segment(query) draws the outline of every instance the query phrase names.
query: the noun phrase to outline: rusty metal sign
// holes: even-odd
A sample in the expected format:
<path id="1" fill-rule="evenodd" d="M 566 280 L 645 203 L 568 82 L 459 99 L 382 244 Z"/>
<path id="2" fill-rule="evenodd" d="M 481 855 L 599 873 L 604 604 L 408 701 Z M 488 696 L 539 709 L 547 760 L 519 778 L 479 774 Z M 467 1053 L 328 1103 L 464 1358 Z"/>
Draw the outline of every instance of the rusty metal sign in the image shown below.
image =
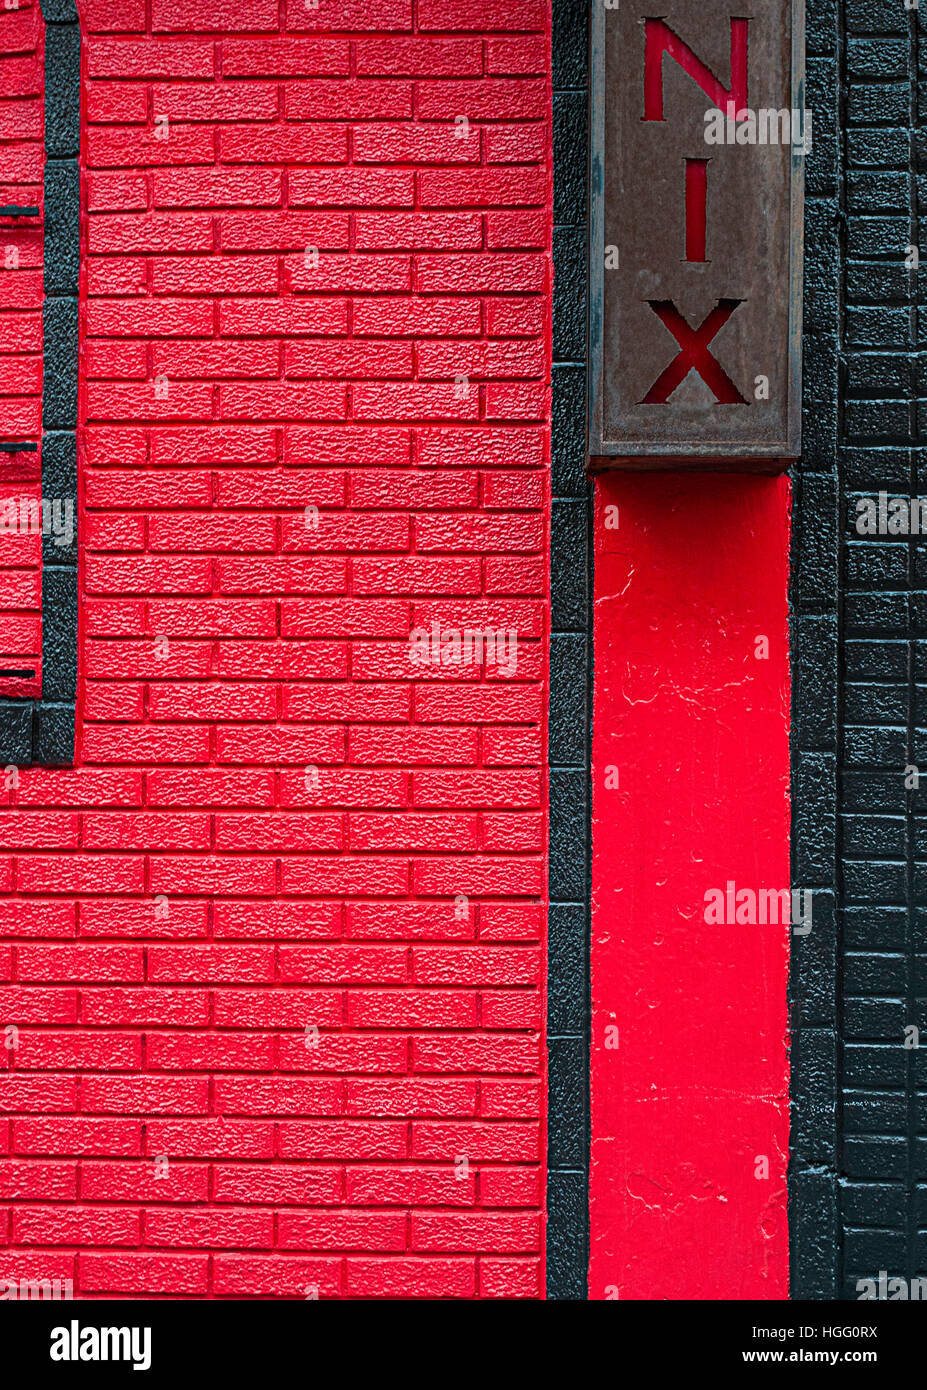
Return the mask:
<path id="1" fill-rule="evenodd" d="M 741 7 L 732 0 L 596 0 L 592 12 L 592 98 L 589 451 L 592 466 L 737 468 L 777 472 L 800 452 L 801 285 L 804 161 L 813 141 L 813 120 L 803 101 L 804 0 L 767 0 Z"/>

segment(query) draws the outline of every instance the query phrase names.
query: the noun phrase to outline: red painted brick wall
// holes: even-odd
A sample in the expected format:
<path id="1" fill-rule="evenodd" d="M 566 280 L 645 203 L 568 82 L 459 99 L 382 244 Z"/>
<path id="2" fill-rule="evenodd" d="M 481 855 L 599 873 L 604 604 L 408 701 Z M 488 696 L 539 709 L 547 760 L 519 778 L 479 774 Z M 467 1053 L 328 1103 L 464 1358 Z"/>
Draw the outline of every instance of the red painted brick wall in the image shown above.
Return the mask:
<path id="1" fill-rule="evenodd" d="M 544 1133 L 542 1061 L 549 265 L 549 13 L 531 0 L 84 0 L 83 18 L 84 212 L 80 680 L 76 769 L 23 771 L 0 810 L 1 971 L 2 1064 L 1 1277 L 70 1277 L 80 1297 L 537 1297 L 541 1276 Z M 415 665 L 408 634 L 432 625 L 517 630 L 517 670 Z"/>

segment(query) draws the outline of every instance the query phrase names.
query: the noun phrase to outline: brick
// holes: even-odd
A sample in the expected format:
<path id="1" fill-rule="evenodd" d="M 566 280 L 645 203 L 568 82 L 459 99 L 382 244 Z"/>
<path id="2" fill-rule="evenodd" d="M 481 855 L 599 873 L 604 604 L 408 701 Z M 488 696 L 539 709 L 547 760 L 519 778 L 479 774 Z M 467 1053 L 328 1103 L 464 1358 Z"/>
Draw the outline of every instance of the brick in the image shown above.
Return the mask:
<path id="1" fill-rule="evenodd" d="M 136 1024 L 170 1024 L 193 1027 L 205 1025 L 208 1015 L 208 1001 L 205 994 L 192 990 L 111 987 L 83 991 L 81 998 L 81 1023 L 96 1026 L 118 1023 L 120 1027 Z M 155 905 L 152 901 L 151 912 L 153 916 Z"/>
<path id="2" fill-rule="evenodd" d="M 489 1257 L 480 1261 L 479 1282 L 479 1293 L 482 1298 L 523 1298 L 536 1299 L 542 1297 L 542 1274 L 539 1261 L 527 1259 L 506 1259 Z"/>
<path id="3" fill-rule="evenodd" d="M 338 15 L 339 27 L 348 32 L 371 30 L 378 32 L 402 30 L 412 30 L 412 0 L 339 0 Z M 333 20 L 320 9 L 308 9 L 294 8 L 288 17 L 288 28 L 295 30 L 329 29 Z"/>
<path id="4" fill-rule="evenodd" d="M 216 847 L 220 850 L 268 850 L 287 851 L 310 850 L 339 850 L 343 848 L 344 836 L 340 818 L 334 815 L 281 815 L 270 817 L 228 814 L 216 818 Z"/>
<path id="5" fill-rule="evenodd" d="M 476 996 L 463 992 L 406 989 L 399 993 L 371 990 L 351 992 L 348 1002 L 348 1021 L 353 1026 L 371 1027 L 446 1028 L 473 1026 L 476 1014 Z"/>
<path id="6" fill-rule="evenodd" d="M 421 1251 L 438 1251 L 488 1253 L 531 1253 L 538 1250 L 540 1234 L 538 1214 L 499 1215 L 479 1212 L 463 1214 L 415 1215 L 412 1222 L 412 1248 Z"/>
<path id="7" fill-rule="evenodd" d="M 93 168 L 123 169 L 127 167 L 187 164 L 211 164 L 215 157 L 216 145 L 215 136 L 211 131 L 195 126 L 184 126 L 177 124 L 170 131 L 169 139 L 156 138 L 157 127 L 117 127 L 112 125 L 102 128 L 91 128 L 88 134 L 88 163 Z M 147 184 L 141 187 L 142 201 L 133 205 L 145 208 L 147 204 Z M 94 187 L 100 187 L 97 179 Z"/>
<path id="8" fill-rule="evenodd" d="M 332 1161 L 391 1160 L 404 1158 L 407 1152 L 406 1125 L 396 1121 L 282 1121 L 278 1127 L 279 1157 L 292 1159 Z"/>
<path id="9" fill-rule="evenodd" d="M 19 1151 L 52 1156 L 58 1155 L 122 1157 L 138 1156 L 141 1152 L 141 1125 L 135 1120 L 84 1118 L 76 1117 L 46 1118 L 19 1121 L 14 1124 L 14 1135 Z"/>
<path id="10" fill-rule="evenodd" d="M 145 7 L 144 0 L 87 0 L 81 12 L 81 20 L 87 31 L 93 33 L 143 31 L 145 27 Z"/>
<path id="11" fill-rule="evenodd" d="M 348 155 L 348 130 L 332 125 L 302 124 L 268 125 L 228 127 L 221 129 L 219 137 L 220 160 L 224 164 L 242 162 L 287 164 L 297 162 L 312 164 L 345 162 Z M 224 184 L 225 170 L 221 176 Z"/>
<path id="12" fill-rule="evenodd" d="M 215 1259 L 215 1290 L 218 1295 L 231 1298 L 244 1295 L 271 1297 L 316 1298 L 337 1297 L 340 1291 L 340 1260 L 278 1256 L 269 1257 L 221 1255 Z"/>
<path id="13" fill-rule="evenodd" d="M 339 1168 L 304 1164 L 239 1164 L 227 1165 L 219 1163 L 213 1167 L 215 1200 L 220 1202 L 233 1201 L 302 1205 L 338 1204 L 341 1194 L 341 1172 Z"/>
<path id="14" fill-rule="evenodd" d="M 304 938 L 337 937 L 341 934 L 341 905 L 334 903 L 300 901 L 285 902 L 279 899 L 273 902 L 215 902 L 215 936 L 228 938 L 249 937 L 283 937 L 298 941 Z"/>
<path id="15" fill-rule="evenodd" d="M 347 1259 L 347 1285 L 349 1297 L 398 1298 L 412 1296 L 435 1298 L 471 1298 L 475 1290 L 475 1269 L 473 1260 L 461 1259 L 393 1259 L 383 1260 L 352 1258 Z"/>
<path id="16" fill-rule="evenodd" d="M 154 117 L 167 116 L 170 121 L 273 121 L 279 113 L 276 83 L 237 81 L 233 83 L 155 83 L 151 89 Z M 192 48 L 187 44 L 181 45 L 174 41 L 156 45 L 168 52 Z M 209 73 L 202 75 L 212 76 L 213 46 L 209 43 L 200 44 L 197 40 L 196 49 L 203 48 L 209 55 Z M 145 75 L 178 77 L 195 75 L 176 70 Z"/>
<path id="17" fill-rule="evenodd" d="M 81 1168 L 81 1194 L 84 1200 L 141 1202 L 150 1201 L 183 1201 L 206 1200 L 209 1173 L 207 1167 L 180 1163 L 171 1157 L 166 1172 L 149 1162 L 144 1164 L 123 1162 L 84 1162 Z"/>
<path id="18" fill-rule="evenodd" d="M 274 170 L 243 170 L 224 168 L 220 170 L 155 170 L 152 175 L 152 186 L 154 205 L 160 208 L 209 208 L 278 206 L 282 195 L 282 176 Z"/>
<path id="19" fill-rule="evenodd" d="M 142 889 L 144 865 L 126 856 L 110 855 L 96 855 L 70 858 L 63 857 L 55 858 L 35 855 L 20 860 L 18 884 L 20 891 L 27 893 L 49 891 L 85 893 L 106 892 L 138 892 Z"/>
<path id="20" fill-rule="evenodd" d="M 461 1175 L 452 1167 L 404 1167 L 392 1165 L 388 1167 L 370 1166 L 348 1167 L 346 1171 L 346 1186 L 347 1196 L 352 1205 L 398 1206 L 439 1206 L 443 1207 L 472 1206 L 475 1201 L 475 1176 L 471 1171 Z"/>
<path id="21" fill-rule="evenodd" d="M 476 250 L 482 246 L 482 224 L 478 214 L 384 214 L 360 214 L 356 219 L 356 247 L 364 252 L 392 248 L 399 250 Z"/>
<path id="22" fill-rule="evenodd" d="M 349 120 L 354 121 L 403 119 L 412 116 L 412 82 L 380 80 L 374 81 L 351 80 L 337 81 L 291 82 L 287 84 L 285 101 L 287 121 Z"/>
<path id="23" fill-rule="evenodd" d="M 345 1111 L 352 1115 L 365 1115 L 392 1114 L 410 1116 L 467 1116 L 476 1114 L 477 1101 L 476 1084 L 469 1081 L 434 1081 L 419 1079 L 394 1079 L 387 1081 L 374 1080 L 348 1081 L 345 1090 Z"/>
<path id="24" fill-rule="evenodd" d="M 214 1069 L 230 1069 L 262 1072 L 274 1067 L 274 1037 L 270 1034 L 237 1034 L 182 1033 L 150 1034 L 146 1038 L 148 1066 L 155 1069 L 176 1069 L 207 1071 Z"/>
<path id="25" fill-rule="evenodd" d="M 209 1088 L 206 1079 L 183 1077 L 131 1078 L 89 1077 L 84 1079 L 82 1090 L 82 1102 L 89 1110 L 103 1114 L 135 1114 L 141 1111 L 147 1114 L 204 1114 L 209 1104 Z"/>
<path id="26" fill-rule="evenodd" d="M 145 1232 L 148 1243 L 166 1247 L 195 1247 L 211 1250 L 225 1247 L 242 1248 L 270 1248 L 273 1244 L 273 1218 L 272 1213 L 248 1210 L 200 1210 L 188 1207 L 160 1208 L 155 1207 L 145 1212 Z"/>
<path id="27" fill-rule="evenodd" d="M 288 262 L 287 269 L 293 289 L 300 292 L 310 291 L 315 293 L 361 291 L 407 291 L 410 285 L 411 267 L 409 260 L 393 255 L 340 256 L 323 254 L 319 256 L 318 264 L 306 263 L 305 257 L 295 257 Z"/>
<path id="28" fill-rule="evenodd" d="M 237 947 L 152 946 L 147 953 L 147 977 L 149 981 L 160 981 L 172 983 L 237 983 L 272 980 L 274 973 L 273 953 L 266 947 Z"/>
<path id="29" fill-rule="evenodd" d="M 156 78 L 168 76 L 176 78 L 207 78 L 212 75 L 213 65 L 212 44 L 200 41 L 173 43 L 154 40 L 119 39 L 115 40 L 99 40 L 91 46 L 87 67 L 92 78 Z"/>
<path id="30" fill-rule="evenodd" d="M 232 38 L 223 43 L 222 62 L 223 75 L 238 77 L 302 77 L 332 75 L 347 75 L 350 69 L 349 42 L 341 39 L 288 39 L 274 38 L 254 40 Z M 374 75 L 379 76 L 383 70 L 379 69 Z"/>
<path id="31" fill-rule="evenodd" d="M 551 61 L 551 54 L 544 34 L 512 38 L 489 38 L 486 43 L 487 71 L 491 74 L 545 75 Z"/>
<path id="32" fill-rule="evenodd" d="M 338 1025 L 342 1018 L 341 998 L 335 990 L 289 989 L 278 993 L 258 990 L 240 990 L 216 993 L 214 1012 L 216 1025 L 220 1027 L 254 1026 L 261 1027 L 294 1027 L 303 1029 L 310 1023 L 318 1027 Z"/>
<path id="33" fill-rule="evenodd" d="M 146 1126 L 146 1150 L 149 1156 L 167 1155 L 185 1157 L 265 1160 L 273 1155 L 273 1126 L 263 1121 L 221 1119 L 162 1120 L 154 1119 Z"/>
<path id="34" fill-rule="evenodd" d="M 480 304 L 478 300 L 467 301 L 456 298 L 430 297 L 426 299 L 384 299 L 356 300 L 354 308 L 354 333 L 365 335 L 390 334 L 416 336 L 453 333 L 459 336 L 479 334 L 481 324 Z"/>
<path id="35" fill-rule="evenodd" d="M 143 976 L 143 956 L 139 947 L 103 946 L 34 946 L 22 946 L 18 953 L 18 976 L 21 981 L 105 981 L 115 976 L 124 980 L 141 980 Z"/>
<path id="36" fill-rule="evenodd" d="M 421 1072 L 439 1072 L 520 1073 L 535 1075 L 539 1064 L 539 1049 L 537 1041 L 530 1038 L 513 1038 L 496 1035 L 481 1036 L 468 1034 L 459 1034 L 433 1038 L 416 1039 L 414 1046 L 414 1070 Z M 499 1106 L 500 1118 L 509 1115 L 522 1115 L 522 1109 L 515 1104 L 514 1096 L 506 1095 Z M 484 1092 L 489 1083 L 484 1081 Z M 483 1114 L 489 1114 L 484 1105 Z"/>
<path id="37" fill-rule="evenodd" d="M 220 387 L 220 414 L 229 419 L 303 420 L 308 419 L 342 419 L 346 417 L 346 393 L 343 385 L 332 383 L 314 383 L 299 385 L 265 385 L 236 384 Z"/>
<path id="38" fill-rule="evenodd" d="M 77 1088 L 75 1079 L 65 1077 L 14 1075 L 6 1074 L 0 1077 L 0 1100 L 6 1113 L 17 1112 L 21 1114 L 61 1113 L 74 1112 L 77 1108 Z"/>
<path id="39" fill-rule="evenodd" d="M 475 933 L 469 912 L 458 912 L 453 901 L 441 905 L 418 903 L 364 905 L 351 903 L 347 909 L 349 935 L 361 939 L 396 939 L 400 940 L 469 938 Z"/>
<path id="40" fill-rule="evenodd" d="M 329 333 L 337 334 L 345 331 L 347 324 L 347 305 L 345 301 L 331 300 L 280 300 L 264 301 L 225 299 L 218 308 L 222 332 L 230 334 L 295 336 L 308 334 Z"/>
<path id="41" fill-rule="evenodd" d="M 77 1194 L 77 1166 L 66 1163 L 8 1158 L 0 1167 L 0 1195 L 4 1200 L 21 1199 L 36 1201 L 73 1201 Z"/>
<path id="42" fill-rule="evenodd" d="M 306 377 L 364 378 L 371 375 L 378 377 L 411 377 L 413 373 L 412 345 L 407 343 L 368 340 L 348 343 L 314 340 L 290 344 L 286 351 L 286 369 L 289 376 Z"/>
<path id="43" fill-rule="evenodd" d="M 480 163 L 480 139 L 478 129 L 466 127 L 453 121 L 436 125 L 380 124 L 357 127 L 354 140 L 354 155 L 358 163 L 386 165 L 391 163 L 452 164 Z"/>
<path id="44" fill-rule="evenodd" d="M 83 94 L 88 121 L 102 123 L 126 121 L 142 122 L 147 119 L 148 110 L 147 87 L 143 82 L 131 83 L 124 80 L 108 81 L 98 80 L 88 85 Z M 106 0 L 92 0 L 98 4 L 106 4 Z"/>
<path id="45" fill-rule="evenodd" d="M 279 1040 L 278 1055 L 280 1065 L 295 1070 L 316 1073 L 342 1073 L 346 1071 L 376 1074 L 399 1074 L 404 1070 L 406 1062 L 406 1041 L 401 1035 L 377 1034 L 338 1035 L 330 1033 L 319 1033 L 318 1045 L 306 1046 L 307 1037 L 284 1037 Z"/>
<path id="46" fill-rule="evenodd" d="M 397 948 L 327 947 L 317 945 L 309 947 L 282 947 L 280 951 L 280 980 L 323 984 L 336 978 L 345 984 L 401 984 L 408 979 L 408 965 L 407 952 Z"/>
<path id="47" fill-rule="evenodd" d="M 289 195 L 292 206 L 346 206 L 361 204 L 366 207 L 412 207 L 414 193 L 414 175 L 410 170 L 358 169 L 297 169 L 292 171 L 289 181 Z"/>
<path id="48" fill-rule="evenodd" d="M 468 294 L 481 293 L 521 293 L 537 292 L 543 289 L 547 273 L 547 265 L 541 257 L 535 255 L 493 252 L 489 253 L 439 256 L 426 254 L 417 258 L 416 288 L 420 293 L 451 292 Z"/>
<path id="49" fill-rule="evenodd" d="M 109 1291 L 130 1294 L 154 1294 L 170 1291 L 176 1294 L 196 1296 L 205 1293 L 208 1285 L 208 1257 L 193 1255 L 167 1255 L 147 1253 L 103 1254 L 84 1253 L 79 1257 L 81 1286 L 87 1292 Z"/>
<path id="50" fill-rule="evenodd" d="M 381 1213 L 327 1213 L 283 1213 L 280 1218 L 278 1240 L 281 1248 L 319 1250 L 396 1251 L 406 1249 L 406 1223 L 404 1217 Z"/>
<path id="51" fill-rule="evenodd" d="M 185 33 L 198 32 L 215 32 L 219 34 L 236 30 L 252 32 L 276 30 L 279 22 L 275 0 L 250 0 L 245 11 L 233 0 L 170 0 L 152 0 L 152 29 L 154 33 L 173 32 Z"/>

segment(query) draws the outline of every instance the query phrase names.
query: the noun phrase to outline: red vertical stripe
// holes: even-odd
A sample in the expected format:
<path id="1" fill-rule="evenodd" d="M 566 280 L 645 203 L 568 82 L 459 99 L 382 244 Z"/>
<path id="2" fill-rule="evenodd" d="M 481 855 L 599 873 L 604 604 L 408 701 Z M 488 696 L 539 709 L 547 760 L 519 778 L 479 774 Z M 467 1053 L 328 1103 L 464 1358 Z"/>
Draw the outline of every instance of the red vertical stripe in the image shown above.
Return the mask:
<path id="1" fill-rule="evenodd" d="M 706 923 L 705 890 L 789 888 L 788 595 L 789 482 L 783 478 L 665 474 L 604 476 L 597 483 L 595 587 L 595 699 L 593 748 L 591 1298 L 745 1299 L 787 1297 L 786 1165 L 788 1148 L 787 973 L 790 927 Z"/>

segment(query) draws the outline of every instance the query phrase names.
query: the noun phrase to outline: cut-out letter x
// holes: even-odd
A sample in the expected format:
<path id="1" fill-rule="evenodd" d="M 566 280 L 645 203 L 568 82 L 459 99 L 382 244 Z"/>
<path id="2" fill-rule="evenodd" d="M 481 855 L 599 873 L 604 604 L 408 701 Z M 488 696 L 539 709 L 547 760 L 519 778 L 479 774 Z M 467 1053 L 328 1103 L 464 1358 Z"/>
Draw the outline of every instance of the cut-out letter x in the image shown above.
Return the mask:
<path id="1" fill-rule="evenodd" d="M 646 301 L 680 346 L 680 352 L 659 376 L 642 400 L 642 404 L 665 404 L 673 392 L 693 369 L 697 371 L 721 404 L 749 404 L 722 367 L 708 350 L 708 346 L 743 300 L 721 299 L 696 329 L 692 328 L 672 301 Z"/>

